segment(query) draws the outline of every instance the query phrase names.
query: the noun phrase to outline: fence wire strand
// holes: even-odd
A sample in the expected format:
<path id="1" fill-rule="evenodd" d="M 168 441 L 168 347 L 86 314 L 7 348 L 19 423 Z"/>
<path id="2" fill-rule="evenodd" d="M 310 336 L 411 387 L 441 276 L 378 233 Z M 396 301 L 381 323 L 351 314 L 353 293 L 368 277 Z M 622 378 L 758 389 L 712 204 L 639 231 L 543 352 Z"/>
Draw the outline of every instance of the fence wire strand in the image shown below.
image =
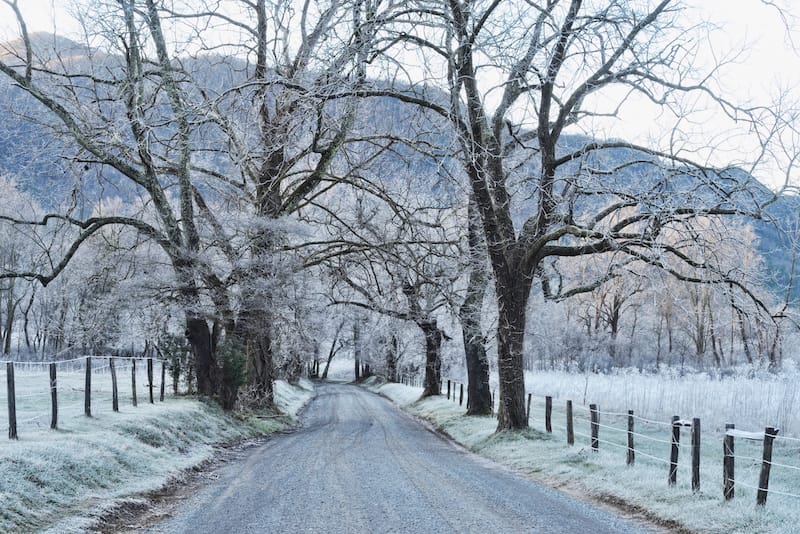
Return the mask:
<path id="1" fill-rule="evenodd" d="M 778 462 L 772 461 L 767 461 L 767 463 L 773 466 L 784 468 L 797 471 L 800 471 L 800 467 L 791 465 L 783 464 Z M 758 458 L 738 455 L 734 455 L 733 458 L 743 460 L 748 460 L 753 462 L 756 464 L 761 464 L 765 462 L 762 458 Z"/>
<path id="2" fill-rule="evenodd" d="M 633 414 L 632 417 L 637 420 L 651 424 L 669 427 L 673 426 L 671 422 L 667 422 L 649 419 L 635 414 Z M 630 414 L 625 413 L 597 410 L 597 413 L 601 415 L 607 415 L 612 416 L 623 417 L 627 418 Z M 591 409 L 589 407 L 579 404 L 573 404 L 573 409 L 578 408 L 586 412 L 591 412 Z"/>
<path id="3" fill-rule="evenodd" d="M 755 485 L 748 484 L 740 481 L 736 479 L 735 484 L 737 486 L 741 486 L 759 491 L 765 491 L 769 494 L 775 493 L 779 495 L 793 498 L 800 499 L 800 495 L 784 492 L 770 488 L 765 488 Z"/>
<path id="4" fill-rule="evenodd" d="M 792 437 L 776 435 L 775 437 L 774 435 L 774 439 L 782 441 L 787 441 L 800 443 L 800 439 Z"/>

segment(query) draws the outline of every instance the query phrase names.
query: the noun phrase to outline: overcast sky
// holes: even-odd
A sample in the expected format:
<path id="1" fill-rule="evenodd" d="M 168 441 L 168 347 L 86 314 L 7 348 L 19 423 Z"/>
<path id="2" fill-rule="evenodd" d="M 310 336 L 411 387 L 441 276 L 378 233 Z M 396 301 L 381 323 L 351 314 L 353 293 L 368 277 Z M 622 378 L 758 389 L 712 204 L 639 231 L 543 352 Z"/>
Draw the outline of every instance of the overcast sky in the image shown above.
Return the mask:
<path id="1" fill-rule="evenodd" d="M 763 103 L 781 90 L 800 101 L 800 23 L 795 31 L 787 31 L 785 21 L 774 7 L 769 6 L 767 0 L 686 0 L 692 7 L 690 16 L 713 21 L 722 25 L 724 31 L 716 32 L 712 40 L 715 55 L 746 43 L 746 52 L 738 63 L 727 68 L 723 82 L 735 100 Z M 602 137 L 621 137 L 638 142 L 663 142 L 669 130 L 664 128 L 666 120 L 657 109 L 642 102 L 628 107 L 617 120 L 597 125 L 595 135 Z M 75 3 L 68 0 L 18 0 L 30 31 L 54 31 L 67 37 L 78 31 L 78 26 L 63 6 Z M 720 164 L 757 149 L 756 144 L 745 136 L 740 140 L 727 141 L 727 150 L 717 150 L 708 157 L 711 163 Z M 18 31 L 10 9 L 7 5 L 0 4 L 0 41 L 15 37 Z M 725 127 L 721 117 L 711 114 L 698 127 L 708 131 L 709 144 L 713 143 L 714 131 L 722 131 Z M 774 186 L 778 184 L 781 172 L 774 164 L 772 169 L 763 170 L 758 177 Z M 789 6 L 793 4 L 792 0 L 778 0 Z M 800 15 L 800 4 L 795 9 Z M 796 21 L 788 20 L 792 26 Z"/>

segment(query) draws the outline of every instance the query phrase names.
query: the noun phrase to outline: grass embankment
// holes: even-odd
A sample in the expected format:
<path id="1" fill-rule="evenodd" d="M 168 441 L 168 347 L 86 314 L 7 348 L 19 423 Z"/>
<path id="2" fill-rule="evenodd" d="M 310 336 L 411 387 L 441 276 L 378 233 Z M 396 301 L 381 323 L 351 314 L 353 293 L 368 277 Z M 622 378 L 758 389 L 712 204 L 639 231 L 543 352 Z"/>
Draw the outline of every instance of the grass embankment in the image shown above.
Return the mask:
<path id="1" fill-rule="evenodd" d="M 737 442 L 737 453 L 753 459 L 746 462 L 737 459 L 737 477 L 736 498 L 726 503 L 722 497 L 722 436 L 710 431 L 701 442 L 701 491 L 693 493 L 690 486 L 689 433 L 684 431 L 678 474 L 678 485 L 671 487 L 667 486 L 669 447 L 669 428 L 637 422 L 637 446 L 641 447 L 634 466 L 626 467 L 625 431 L 615 432 L 611 427 L 625 429 L 625 419 L 601 415 L 600 450 L 594 453 L 588 445 L 589 425 L 582 407 L 575 407 L 575 446 L 568 446 L 562 422 L 563 412 L 553 409 L 553 433 L 545 433 L 543 419 L 544 407 L 533 403 L 531 428 L 524 431 L 495 434 L 496 421 L 495 417 L 466 417 L 464 408 L 443 397 L 420 399 L 421 389 L 397 384 L 383 384 L 373 380 L 366 384 L 368 388 L 389 398 L 409 413 L 425 419 L 471 451 L 517 470 L 544 484 L 620 507 L 678 532 L 728 533 L 797 533 L 800 520 L 798 500 L 788 496 L 770 493 L 766 507 L 755 506 L 755 489 L 744 485 L 757 485 L 760 453 L 757 443 L 750 452 L 746 441 Z M 791 478 L 797 474 L 774 466 L 770 488 L 787 487 L 794 490 Z M 796 457 L 799 450 L 786 451 Z"/>
<path id="2" fill-rule="evenodd" d="M 282 382 L 276 383 L 276 401 L 285 417 L 265 418 L 243 417 L 225 413 L 216 406 L 187 398 L 168 398 L 166 402 L 153 404 L 140 403 L 138 407 L 122 406 L 120 413 L 101 413 L 91 418 L 75 416 L 65 419 L 57 431 L 45 430 L 21 435 L 20 440 L 0 443 L 0 532 L 24 532 L 50 529 L 54 532 L 81 532 L 90 527 L 97 517 L 110 513 L 117 507 L 134 505 L 144 500 L 144 495 L 179 481 L 188 470 L 210 460 L 221 445 L 286 429 L 294 423 L 296 415 L 313 394 L 313 386 L 304 380 L 298 388 Z"/>

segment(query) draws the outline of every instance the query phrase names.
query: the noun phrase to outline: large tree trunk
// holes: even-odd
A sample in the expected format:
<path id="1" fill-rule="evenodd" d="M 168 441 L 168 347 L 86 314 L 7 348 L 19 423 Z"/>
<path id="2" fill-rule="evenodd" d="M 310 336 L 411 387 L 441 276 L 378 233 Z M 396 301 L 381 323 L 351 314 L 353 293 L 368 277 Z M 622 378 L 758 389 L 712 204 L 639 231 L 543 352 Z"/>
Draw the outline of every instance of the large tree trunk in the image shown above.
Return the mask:
<path id="1" fill-rule="evenodd" d="M 321 377 L 322 380 L 326 380 L 328 375 L 330 364 L 332 360 L 335 353 L 333 355 L 329 354 L 329 356 L 327 360 L 322 374 Z"/>
<path id="2" fill-rule="evenodd" d="M 397 370 L 398 348 L 398 341 L 396 336 L 392 335 L 386 351 L 386 379 L 390 382 L 397 382 Z"/>
<path id="3" fill-rule="evenodd" d="M 4 331 L 4 335 L 3 354 L 10 354 L 12 345 L 12 334 L 17 304 L 14 298 L 14 284 L 12 283 L 8 292 L 7 301 Z"/>
<path id="4" fill-rule="evenodd" d="M 492 410 L 492 405 L 489 381 L 489 363 L 485 348 L 485 340 L 478 329 L 477 333 L 471 326 L 462 325 L 464 339 L 466 364 L 468 380 L 468 392 L 467 415 L 490 415 Z"/>
<path id="5" fill-rule="evenodd" d="M 194 356 L 195 364 L 195 372 L 197 383 L 197 391 L 199 395 L 213 397 L 217 391 L 218 374 L 215 360 L 211 333 L 207 321 L 204 319 L 187 313 L 186 322 L 186 336 Z"/>
<path id="6" fill-rule="evenodd" d="M 256 405 L 262 408 L 272 408 L 274 404 L 274 389 L 273 342 L 271 334 L 270 322 L 263 311 L 252 309 L 254 302 L 244 303 L 248 309 L 242 311 L 236 321 L 235 336 L 241 343 L 246 355 L 248 383 Z"/>
<path id="7" fill-rule="evenodd" d="M 355 375 L 355 381 L 357 382 L 361 380 L 361 344 L 360 335 L 359 320 L 355 319 L 353 326 L 353 334 Z"/>
<path id="8" fill-rule="evenodd" d="M 438 327 L 435 320 L 418 323 L 424 334 L 426 349 L 426 359 L 424 389 L 422 397 L 437 395 L 441 395 L 441 346 L 443 335 L 442 331 Z"/>
<path id="9" fill-rule="evenodd" d="M 468 381 L 467 415 L 491 415 L 492 405 L 489 381 L 489 364 L 485 346 L 486 341 L 481 326 L 481 315 L 487 284 L 485 249 L 480 235 L 480 218 L 473 200 L 471 197 L 468 210 L 468 238 L 470 261 L 470 269 L 465 299 L 459 311 L 459 316 L 461 321 Z"/>
<path id="10" fill-rule="evenodd" d="M 498 321 L 498 363 L 499 385 L 498 432 L 506 430 L 527 428 L 528 424 L 525 406 L 525 393 L 523 359 L 523 345 L 525 325 L 525 310 L 531 283 L 522 276 L 518 278 L 511 276 L 506 280 L 497 280 Z"/>
<path id="11" fill-rule="evenodd" d="M 259 407 L 271 409 L 274 405 L 274 346 L 272 332 L 272 319 L 268 313 L 263 310 L 252 309 L 242 313 L 237 321 L 237 336 L 240 340 L 245 350 L 247 361 L 248 383 Z"/>
<path id="12" fill-rule="evenodd" d="M 269 408 L 274 406 L 274 370 L 273 361 L 272 338 L 268 329 L 265 328 L 259 332 L 250 332 L 247 337 L 248 371 L 249 381 L 258 397 L 258 402 L 261 407 Z"/>

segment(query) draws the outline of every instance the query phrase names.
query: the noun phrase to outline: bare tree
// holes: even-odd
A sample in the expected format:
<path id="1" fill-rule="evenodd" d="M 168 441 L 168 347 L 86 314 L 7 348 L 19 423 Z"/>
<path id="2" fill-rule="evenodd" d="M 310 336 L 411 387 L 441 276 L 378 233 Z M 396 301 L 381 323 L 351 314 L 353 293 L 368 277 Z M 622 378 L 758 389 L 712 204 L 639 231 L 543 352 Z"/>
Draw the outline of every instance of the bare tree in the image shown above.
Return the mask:
<path id="1" fill-rule="evenodd" d="M 336 328 L 333 338 L 330 344 L 330 346 L 321 378 L 323 380 L 327 379 L 331 362 L 344 345 L 344 340 L 340 337 L 346 321 L 341 321 Z"/>
<path id="2" fill-rule="evenodd" d="M 441 394 L 442 344 L 448 337 L 438 320 L 447 309 L 453 310 L 454 283 L 460 273 L 453 267 L 459 262 L 458 238 L 450 235 L 455 228 L 447 219 L 455 216 L 452 210 L 443 210 L 435 207 L 419 208 L 398 220 L 397 214 L 388 214 L 381 209 L 382 203 L 377 200 L 368 204 L 365 200 L 358 203 L 352 221 L 346 222 L 343 216 L 339 218 L 340 226 L 330 228 L 337 236 L 341 254 L 329 255 L 327 261 L 337 282 L 333 299 L 336 304 L 353 306 L 404 321 L 410 321 L 418 327 L 423 335 L 425 348 L 425 371 L 423 396 L 437 395 Z"/>
<path id="3" fill-rule="evenodd" d="M 207 154 L 219 153 L 228 160 L 232 172 L 222 173 L 208 165 L 208 174 L 218 179 L 213 189 L 228 196 L 239 209 L 253 214 L 253 223 L 245 230 L 244 254 L 239 250 L 225 250 L 231 263 L 237 265 L 227 283 L 237 284 L 241 296 L 240 311 L 228 334 L 239 338 L 247 354 L 251 387 L 264 405 L 273 405 L 275 323 L 274 300 L 268 281 L 280 276 L 276 260 L 287 243 L 287 233 L 275 222 L 292 216 L 336 184 L 348 170 L 340 155 L 351 141 L 359 100 L 349 93 L 365 82 L 365 65 L 372 43 L 376 19 L 381 16 L 379 2 L 332 1 L 242 0 L 227 3 L 200 1 L 162 6 L 169 17 L 195 28 L 215 27 L 216 33 L 199 33 L 196 39 L 198 61 L 208 61 L 208 54 L 224 54 L 215 63 L 215 72 L 230 83 L 220 86 L 217 80 L 196 80 L 208 103 L 207 122 L 215 127 L 200 150 Z M 224 242 L 233 238 L 222 223 L 213 222 L 217 239 Z M 206 205 L 201 193 L 195 190 L 196 202 Z"/>
<path id="4" fill-rule="evenodd" d="M 199 260 L 200 238 L 195 216 L 190 119 L 193 115 L 193 104 L 184 84 L 181 69 L 169 51 L 157 2 L 128 0 L 100 5 L 100 16 L 95 20 L 84 19 L 87 32 L 106 48 L 101 51 L 67 41 L 70 50 L 55 49 L 30 36 L 15 0 L 3 0 L 16 14 L 20 29 L 20 40 L 0 59 L 0 71 L 49 112 L 57 133 L 73 143 L 72 158 L 87 168 L 96 167 L 104 174 L 112 174 L 125 180 L 147 199 L 148 211 L 139 217 L 114 216 L 76 217 L 68 213 L 52 213 L 33 223 L 44 227 L 52 221 L 66 223 L 76 228 L 78 233 L 62 258 L 47 271 L 3 272 L 0 278 L 27 277 L 48 285 L 63 271 L 82 244 L 107 225 L 126 225 L 161 246 L 173 269 L 176 295 L 184 306 L 186 333 L 195 354 L 196 372 L 199 394 L 215 395 L 217 379 L 214 352 L 218 331 L 209 324 L 208 316 L 199 306 L 203 283 L 210 273 Z M 170 188 L 176 192 L 176 203 L 171 202 Z M 20 224 L 27 222 L 5 218 L 9 222 Z M 217 303 L 224 306 L 225 298 L 217 298 Z M 58 46 L 65 42 L 53 40 Z"/>
<path id="5" fill-rule="evenodd" d="M 38 222 L 66 221 L 82 231 L 55 270 L 35 275 L 44 285 L 50 282 L 67 264 L 79 245 L 105 225 L 130 225 L 162 246 L 173 264 L 181 299 L 187 306 L 187 333 L 197 357 L 199 393 L 211 394 L 216 386 L 214 349 L 222 334 L 238 338 L 248 356 L 249 377 L 259 403 L 272 406 L 274 304 L 270 291 L 295 265 L 279 252 L 288 239 L 280 224 L 268 223 L 291 215 L 337 181 L 331 166 L 347 140 L 357 111 L 357 98 L 340 95 L 329 104 L 329 94 L 360 85 L 378 5 L 370 2 L 305 2 L 297 12 L 294 3 L 283 0 L 227 3 L 195 1 L 176 3 L 152 1 L 100 2 L 100 17 L 83 16 L 87 36 L 99 50 L 80 45 L 74 51 L 54 50 L 50 58 L 40 58 L 13 0 L 3 0 L 19 16 L 21 39 L 11 62 L 2 62 L 0 70 L 48 109 L 61 124 L 60 133 L 74 142 L 77 162 L 128 179 L 149 202 L 139 217 L 67 217 L 60 213 Z M 231 227 L 220 214 L 220 196 L 236 209 L 253 215 L 246 226 Z M 178 205 L 172 204 L 169 191 L 177 191 Z M 207 301 L 211 306 L 202 311 L 195 303 Z M 220 271 L 220 258 L 228 262 Z"/>
<path id="6" fill-rule="evenodd" d="M 547 258 L 563 259 L 613 252 L 617 259 L 607 269 L 612 277 L 617 265 L 635 260 L 666 268 L 665 255 L 689 264 L 708 268 L 696 283 L 724 281 L 724 275 L 660 241 L 664 229 L 701 215 L 757 214 L 770 195 L 747 192 L 755 186 L 749 176 L 730 168 L 715 169 L 681 149 L 677 143 L 666 149 L 637 143 L 567 135 L 603 118 L 614 117 L 638 94 L 682 118 L 688 113 L 683 95 L 696 95 L 723 113 L 749 123 L 759 120 L 753 111 L 739 108 L 723 98 L 713 83 L 716 65 L 707 73 L 696 66 L 694 51 L 701 43 L 690 23 L 682 24 L 680 1 L 666 0 L 654 3 L 559 1 L 415 1 L 414 23 L 396 30 L 396 41 L 416 46 L 431 65 L 429 72 L 447 72 L 436 80 L 448 90 L 447 98 L 436 98 L 433 92 L 399 87 L 392 96 L 408 103 L 418 105 L 449 119 L 462 147 L 461 159 L 481 215 L 495 282 L 498 316 L 498 363 L 500 390 L 498 430 L 526 427 L 522 353 L 527 301 L 535 279 L 548 286 Z M 554 299 L 597 287 L 607 276 L 582 287 L 564 288 Z M 684 132 L 675 129 L 673 139 L 684 141 Z M 632 180 L 618 179 L 626 173 Z"/>

